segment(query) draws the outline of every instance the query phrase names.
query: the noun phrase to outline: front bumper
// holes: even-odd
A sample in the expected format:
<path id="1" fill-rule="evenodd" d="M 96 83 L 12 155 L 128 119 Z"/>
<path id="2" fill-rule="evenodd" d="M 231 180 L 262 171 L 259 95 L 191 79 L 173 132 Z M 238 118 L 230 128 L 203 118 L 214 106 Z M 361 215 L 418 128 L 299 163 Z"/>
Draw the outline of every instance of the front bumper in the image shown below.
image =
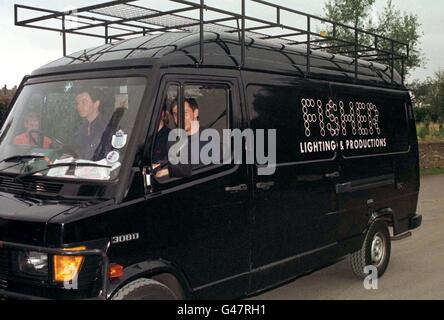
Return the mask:
<path id="1" fill-rule="evenodd" d="M 103 250 L 95 249 L 82 251 L 81 255 L 87 257 L 100 257 L 102 264 L 101 272 L 102 280 L 100 294 L 96 297 L 91 298 L 91 300 L 107 300 L 107 295 L 109 282 L 108 278 L 109 262 L 108 256 L 106 254 Z M 62 249 L 57 249 L 26 245 L 14 243 L 4 242 L 0 241 L 0 249 L 5 249 L 30 251 L 34 251 L 51 255 L 72 256 L 78 256 L 80 251 L 70 251 Z M 24 300 L 50 300 L 41 297 L 14 292 L 3 289 L 0 286 L 0 298 Z"/>

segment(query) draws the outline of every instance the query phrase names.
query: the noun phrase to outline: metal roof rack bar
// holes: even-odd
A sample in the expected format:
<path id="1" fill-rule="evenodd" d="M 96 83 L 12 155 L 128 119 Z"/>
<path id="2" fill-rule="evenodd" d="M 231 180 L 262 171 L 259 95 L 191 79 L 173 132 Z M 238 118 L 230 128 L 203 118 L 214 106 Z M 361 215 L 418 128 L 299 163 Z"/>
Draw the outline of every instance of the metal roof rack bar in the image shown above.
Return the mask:
<path id="1" fill-rule="evenodd" d="M 408 44 L 355 27 L 350 26 L 262 0 L 240 0 L 240 13 L 230 11 L 208 5 L 205 0 L 167 0 L 182 6 L 164 11 L 138 5 L 139 0 L 115 0 L 64 12 L 15 4 L 15 25 L 44 30 L 61 32 L 63 42 L 63 53 L 66 57 L 67 39 L 68 34 L 80 35 L 104 39 L 106 44 L 114 40 L 124 40 L 131 37 L 156 33 L 174 32 L 179 30 L 200 32 L 199 65 L 205 64 L 205 31 L 238 33 L 241 50 L 241 68 L 246 65 L 247 36 L 265 41 L 278 41 L 285 46 L 306 45 L 306 65 L 305 76 L 310 77 L 312 52 L 321 50 L 349 56 L 355 66 L 355 80 L 359 75 L 359 59 L 370 61 L 385 61 L 389 66 L 392 84 L 394 82 L 396 61 L 401 61 L 401 77 L 404 82 L 405 64 L 411 51 Z M 269 19 L 262 19 L 247 15 L 247 2 L 259 4 L 269 9 L 276 16 Z M 305 20 L 306 26 L 302 28 L 283 23 L 284 13 L 294 15 Z M 19 21 L 19 13 L 25 10 L 40 14 L 39 16 Z M 373 43 L 360 43 L 360 36 L 373 37 Z M 325 26 L 327 30 L 314 32 L 313 27 L 319 24 Z M 206 12 L 224 16 L 206 20 Z M 57 22 L 56 26 L 41 25 L 41 22 Z M 77 26 L 67 26 L 69 22 L 77 22 Z M 278 33 L 272 28 L 283 30 Z M 306 39 L 296 40 L 298 36 Z M 194 13 L 197 18 L 190 18 Z M 237 26 L 231 26 L 231 21 Z M 344 33 L 350 36 L 344 37 Z"/>
<path id="2" fill-rule="evenodd" d="M 145 19 L 149 19 L 158 17 L 170 14 L 183 13 L 188 11 L 195 10 L 194 8 L 181 8 L 183 9 L 178 9 L 162 12 L 156 12 L 152 14 L 150 14 L 142 15 L 131 18 L 122 19 L 113 21 L 108 21 L 97 24 L 92 24 L 91 26 L 87 26 L 76 28 L 76 30 L 80 30 L 90 28 L 109 26 L 111 25 L 140 20 Z"/>

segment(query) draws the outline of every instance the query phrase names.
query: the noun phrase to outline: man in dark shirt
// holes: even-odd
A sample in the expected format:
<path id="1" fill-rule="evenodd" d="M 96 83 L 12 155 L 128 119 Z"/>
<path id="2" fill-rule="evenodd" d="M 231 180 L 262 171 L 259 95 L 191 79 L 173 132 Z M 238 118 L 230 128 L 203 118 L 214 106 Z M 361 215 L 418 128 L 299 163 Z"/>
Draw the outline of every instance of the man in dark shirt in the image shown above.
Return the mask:
<path id="1" fill-rule="evenodd" d="M 87 89 L 83 90 L 79 90 L 76 99 L 77 110 L 80 117 L 85 121 L 78 130 L 75 139 L 76 142 L 75 151 L 80 159 L 87 160 L 96 160 L 98 159 L 93 159 L 97 148 L 98 148 L 101 142 L 103 134 L 107 126 L 107 122 L 103 115 L 101 114 L 100 109 L 101 104 L 100 91 L 96 89 Z"/>
<path id="2" fill-rule="evenodd" d="M 191 170 L 198 168 L 201 165 L 192 165 L 192 145 L 191 140 L 193 136 L 197 139 L 199 139 L 200 130 L 199 115 L 199 105 L 195 99 L 190 98 L 184 100 L 184 129 L 188 137 L 188 141 L 187 145 L 188 149 L 188 164 L 180 164 L 173 166 L 169 165 L 168 168 L 159 171 L 156 175 L 157 178 L 163 178 L 171 176 L 172 177 L 178 174 L 179 176 L 186 175 L 191 175 Z M 177 101 L 174 101 L 171 106 L 171 112 L 177 126 L 179 125 L 179 111 Z M 167 142 L 165 151 L 168 159 L 168 151 L 174 143 L 168 141 L 168 134 L 166 140 Z M 199 141 L 199 152 L 206 143 Z M 157 167 L 156 163 L 153 167 Z"/>

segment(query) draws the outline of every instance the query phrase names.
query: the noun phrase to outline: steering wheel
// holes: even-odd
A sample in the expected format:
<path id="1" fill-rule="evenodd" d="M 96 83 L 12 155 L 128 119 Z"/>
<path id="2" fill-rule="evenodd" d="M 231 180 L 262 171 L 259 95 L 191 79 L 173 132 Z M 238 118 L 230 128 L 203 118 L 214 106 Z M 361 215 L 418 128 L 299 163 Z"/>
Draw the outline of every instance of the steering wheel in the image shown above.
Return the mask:
<path id="1" fill-rule="evenodd" d="M 43 131 L 39 130 L 30 130 L 28 134 L 29 140 L 37 146 L 41 148 L 45 147 L 44 146 L 44 139 L 47 138 L 52 141 L 51 142 L 51 148 L 55 149 L 56 150 L 61 150 L 65 145 L 65 143 L 58 139 L 48 135 L 44 134 Z M 37 139 L 34 137 L 37 136 Z"/>

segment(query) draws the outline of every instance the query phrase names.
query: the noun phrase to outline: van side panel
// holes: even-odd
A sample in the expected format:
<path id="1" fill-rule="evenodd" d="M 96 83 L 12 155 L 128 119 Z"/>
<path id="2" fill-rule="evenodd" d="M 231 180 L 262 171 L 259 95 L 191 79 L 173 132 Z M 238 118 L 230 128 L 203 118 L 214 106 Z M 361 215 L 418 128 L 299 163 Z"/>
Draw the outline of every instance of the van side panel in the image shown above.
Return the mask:
<path id="1" fill-rule="evenodd" d="M 410 100 L 407 92 L 372 88 L 359 86 L 332 84 L 332 89 L 335 101 L 340 113 L 341 129 L 341 155 L 340 159 L 341 173 L 340 181 L 337 187 L 338 199 L 342 217 L 338 235 L 340 240 L 361 233 L 366 229 L 371 215 L 383 211 L 393 212 L 390 217 L 393 221 L 394 233 L 399 234 L 408 231 L 408 219 L 416 213 L 419 185 L 417 144 L 413 119 L 409 114 L 409 106 Z"/>

